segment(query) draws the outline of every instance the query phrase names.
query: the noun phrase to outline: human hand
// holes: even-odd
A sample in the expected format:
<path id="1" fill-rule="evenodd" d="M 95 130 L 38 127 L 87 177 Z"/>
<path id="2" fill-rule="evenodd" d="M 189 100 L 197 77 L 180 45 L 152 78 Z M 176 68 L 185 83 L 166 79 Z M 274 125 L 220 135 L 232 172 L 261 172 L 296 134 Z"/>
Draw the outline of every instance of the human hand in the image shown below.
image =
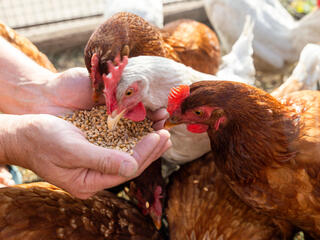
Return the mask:
<path id="1" fill-rule="evenodd" d="M 76 68 L 72 68 L 60 73 L 56 73 L 47 83 L 45 96 L 49 99 L 53 106 L 47 106 L 47 110 L 40 113 L 49 113 L 54 115 L 70 113 L 72 111 L 82 109 L 90 109 L 96 104 L 93 100 L 93 92 L 87 69 L 78 67 Z M 97 103 L 100 104 L 105 103 L 102 95 Z"/>
<path id="2" fill-rule="evenodd" d="M 5 138 L 5 152 L 4 156 L 9 156 L 7 163 L 23 166 L 32 170 L 45 180 L 64 189 L 74 195 L 80 198 L 86 198 L 105 188 L 109 188 L 129 180 L 141 174 L 146 167 L 153 161 L 160 157 L 171 145 L 169 133 L 165 130 L 161 130 L 150 134 L 145 137 L 136 145 L 132 156 L 126 153 L 114 150 L 103 148 L 89 143 L 81 131 L 70 123 L 50 115 L 42 114 L 38 115 L 27 115 L 19 116 L 5 115 L 6 129 L 10 129 Z"/>
<path id="3" fill-rule="evenodd" d="M 165 121 L 169 118 L 169 114 L 165 108 L 161 108 L 153 112 L 149 111 L 148 112 L 148 118 L 151 119 L 154 123 L 152 127 L 156 130 L 158 130 L 163 129 Z"/>

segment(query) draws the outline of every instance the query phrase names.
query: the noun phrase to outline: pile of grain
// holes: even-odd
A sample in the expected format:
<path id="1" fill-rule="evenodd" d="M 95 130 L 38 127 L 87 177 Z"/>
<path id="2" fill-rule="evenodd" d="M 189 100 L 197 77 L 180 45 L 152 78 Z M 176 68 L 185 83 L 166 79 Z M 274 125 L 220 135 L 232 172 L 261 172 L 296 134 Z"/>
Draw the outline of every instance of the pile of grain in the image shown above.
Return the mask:
<path id="1" fill-rule="evenodd" d="M 136 144 L 141 138 L 149 133 L 154 131 L 151 126 L 152 126 L 152 122 L 150 120 L 146 119 L 140 122 L 134 122 L 130 120 L 124 119 L 120 120 L 117 126 L 114 130 L 108 130 L 107 123 L 107 116 L 105 106 L 95 107 L 89 111 L 84 110 L 82 111 L 78 111 L 71 115 L 62 117 L 63 119 L 68 121 L 72 123 L 77 127 L 81 129 L 86 135 L 88 141 L 96 145 L 103 147 L 110 148 L 127 152 L 131 154 L 133 153 L 133 148 Z"/>

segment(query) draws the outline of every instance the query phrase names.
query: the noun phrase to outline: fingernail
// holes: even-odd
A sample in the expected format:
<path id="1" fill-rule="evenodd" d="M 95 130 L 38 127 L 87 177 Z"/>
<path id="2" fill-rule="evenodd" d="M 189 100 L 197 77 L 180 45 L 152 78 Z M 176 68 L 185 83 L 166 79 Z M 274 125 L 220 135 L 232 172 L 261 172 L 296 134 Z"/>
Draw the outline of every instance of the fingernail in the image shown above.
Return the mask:
<path id="1" fill-rule="evenodd" d="M 123 160 L 120 166 L 119 172 L 119 176 L 120 175 L 124 177 L 130 177 L 134 175 L 136 173 L 137 169 L 137 164 L 133 163 L 135 162 L 129 161 L 124 160 L 124 162 Z"/>

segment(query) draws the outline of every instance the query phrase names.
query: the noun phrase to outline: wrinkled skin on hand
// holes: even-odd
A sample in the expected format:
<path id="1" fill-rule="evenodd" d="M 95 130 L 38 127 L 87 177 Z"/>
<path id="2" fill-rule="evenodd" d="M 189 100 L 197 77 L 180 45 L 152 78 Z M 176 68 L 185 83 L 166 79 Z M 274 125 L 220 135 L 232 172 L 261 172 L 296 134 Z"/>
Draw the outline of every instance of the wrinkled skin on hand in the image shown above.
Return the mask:
<path id="1" fill-rule="evenodd" d="M 171 144 L 169 139 L 170 135 L 166 130 L 161 130 L 146 136 L 136 145 L 132 156 L 124 152 L 103 148 L 89 143 L 81 131 L 70 123 L 50 115 L 41 114 L 39 115 L 23 115 L 11 122 L 11 132 L 7 135 L 6 148 L 6 156 L 12 156 L 7 162 L 12 163 L 31 169 L 47 181 L 64 189 L 76 196 L 80 198 L 86 198 L 91 196 L 100 190 L 114 186 L 129 180 L 141 174 L 146 167 L 159 157 Z"/>

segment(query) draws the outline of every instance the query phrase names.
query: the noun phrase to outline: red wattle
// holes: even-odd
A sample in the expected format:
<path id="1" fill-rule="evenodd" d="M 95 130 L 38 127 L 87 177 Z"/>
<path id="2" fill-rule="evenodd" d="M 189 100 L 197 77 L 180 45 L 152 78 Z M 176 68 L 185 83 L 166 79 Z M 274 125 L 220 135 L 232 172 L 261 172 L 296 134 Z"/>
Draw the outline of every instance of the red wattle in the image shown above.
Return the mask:
<path id="1" fill-rule="evenodd" d="M 125 114 L 125 118 L 127 118 L 131 120 L 136 122 L 139 121 L 143 121 L 145 119 L 146 115 L 146 110 L 142 102 L 140 102 L 133 108 Z"/>
<path id="2" fill-rule="evenodd" d="M 187 130 L 193 133 L 202 133 L 207 131 L 208 127 L 207 125 L 203 124 L 188 124 L 187 126 Z"/>
<path id="3" fill-rule="evenodd" d="M 215 126 L 215 130 L 218 131 L 221 123 L 224 123 L 226 119 L 226 117 L 222 116 L 224 117 L 221 117 L 216 121 Z"/>

